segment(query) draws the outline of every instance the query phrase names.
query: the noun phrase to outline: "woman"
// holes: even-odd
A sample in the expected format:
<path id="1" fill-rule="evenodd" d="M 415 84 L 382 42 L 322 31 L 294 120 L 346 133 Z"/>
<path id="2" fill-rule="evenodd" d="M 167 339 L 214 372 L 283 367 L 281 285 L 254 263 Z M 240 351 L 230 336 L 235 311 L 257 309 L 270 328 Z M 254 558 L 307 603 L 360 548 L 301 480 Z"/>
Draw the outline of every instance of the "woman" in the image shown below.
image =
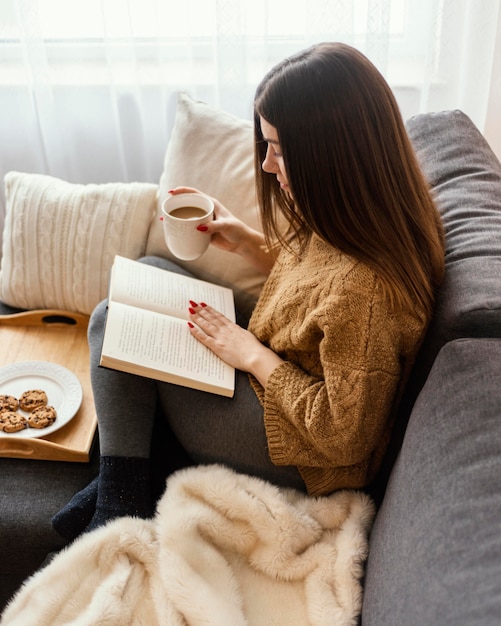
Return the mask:
<path id="1" fill-rule="evenodd" d="M 166 452 L 179 442 L 197 464 L 216 462 L 317 496 L 343 488 L 364 488 L 374 479 L 387 446 L 399 398 L 432 314 L 434 294 L 443 276 L 444 252 L 441 223 L 403 125 L 396 101 L 385 80 L 365 56 L 347 45 L 329 43 L 317 45 L 283 61 L 269 72 L 257 89 L 255 100 L 255 171 L 264 235 L 248 228 L 217 201 L 215 219 L 208 227 L 212 244 L 239 254 L 269 275 L 247 327 L 233 323 L 204 303 L 186 303 L 190 310 L 189 333 L 237 369 L 236 393 L 233 400 L 98 367 L 107 303 L 98 306 L 90 322 L 91 372 L 99 425 L 101 456 L 99 477 L 75 497 L 52 521 L 62 535 L 72 537 L 120 515 L 150 516 L 152 509 L 149 492 L 149 460 L 152 429 L 157 401 L 173 433 L 173 441 L 164 441 Z M 182 271 L 163 259 L 145 259 L 172 271 Z M 177 188 L 170 193 L 182 193 L 189 188 Z"/>

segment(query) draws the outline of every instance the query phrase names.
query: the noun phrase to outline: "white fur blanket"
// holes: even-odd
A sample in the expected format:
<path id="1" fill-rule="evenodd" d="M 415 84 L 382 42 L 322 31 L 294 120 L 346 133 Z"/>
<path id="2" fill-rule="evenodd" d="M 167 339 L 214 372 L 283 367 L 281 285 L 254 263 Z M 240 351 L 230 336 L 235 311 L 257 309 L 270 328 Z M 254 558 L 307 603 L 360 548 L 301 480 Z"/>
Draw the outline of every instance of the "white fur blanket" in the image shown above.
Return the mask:
<path id="1" fill-rule="evenodd" d="M 214 465 L 181 470 L 169 478 L 154 520 L 122 518 L 82 536 L 26 582 L 8 606 L 0 623 L 4 626 L 161 626 L 304 626 L 351 625 L 356 623 L 362 600 L 361 578 L 368 548 L 368 535 L 374 512 L 372 501 L 360 492 L 342 491 L 327 497 L 310 498 L 291 490 L 279 489 L 263 481 Z"/>

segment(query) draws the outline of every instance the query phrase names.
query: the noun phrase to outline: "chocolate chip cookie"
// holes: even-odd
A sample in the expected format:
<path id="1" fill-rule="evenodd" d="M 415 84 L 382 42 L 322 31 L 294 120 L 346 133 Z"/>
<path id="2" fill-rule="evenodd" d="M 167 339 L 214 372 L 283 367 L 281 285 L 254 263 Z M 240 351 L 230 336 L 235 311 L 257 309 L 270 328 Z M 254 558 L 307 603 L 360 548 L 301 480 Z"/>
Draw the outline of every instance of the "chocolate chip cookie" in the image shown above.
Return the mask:
<path id="1" fill-rule="evenodd" d="M 26 428 L 28 424 L 26 418 L 20 414 L 13 411 L 5 411 L 0 414 L 0 430 L 7 433 L 13 433 L 18 432 Z"/>
<path id="2" fill-rule="evenodd" d="M 27 420 L 29 427 L 34 428 L 40 429 L 45 428 L 53 424 L 57 416 L 56 408 L 49 406 L 44 406 L 34 409 L 28 417 Z"/>
<path id="3" fill-rule="evenodd" d="M 2 394 L 0 397 L 0 412 L 7 411 L 11 411 L 16 412 L 19 407 L 19 403 L 17 398 L 11 395 L 6 394 Z"/>
<path id="4" fill-rule="evenodd" d="M 19 405 L 20 409 L 27 412 L 31 412 L 36 409 L 47 405 L 48 401 L 47 395 L 44 390 L 38 389 L 28 390 L 22 393 L 19 399 Z"/>

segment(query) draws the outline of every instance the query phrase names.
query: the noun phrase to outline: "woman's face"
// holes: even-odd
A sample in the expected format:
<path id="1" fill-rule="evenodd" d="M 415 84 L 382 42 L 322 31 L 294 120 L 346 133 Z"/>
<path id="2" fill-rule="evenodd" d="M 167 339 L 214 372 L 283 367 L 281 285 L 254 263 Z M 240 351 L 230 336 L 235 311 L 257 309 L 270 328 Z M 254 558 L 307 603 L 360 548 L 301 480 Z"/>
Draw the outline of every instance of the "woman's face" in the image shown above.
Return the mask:
<path id="1" fill-rule="evenodd" d="M 276 128 L 271 125 L 261 115 L 260 120 L 261 130 L 264 141 L 268 144 L 267 149 L 266 156 L 262 164 L 262 168 L 266 173 L 275 174 L 280 187 L 288 193 L 290 193 L 286 171 Z"/>

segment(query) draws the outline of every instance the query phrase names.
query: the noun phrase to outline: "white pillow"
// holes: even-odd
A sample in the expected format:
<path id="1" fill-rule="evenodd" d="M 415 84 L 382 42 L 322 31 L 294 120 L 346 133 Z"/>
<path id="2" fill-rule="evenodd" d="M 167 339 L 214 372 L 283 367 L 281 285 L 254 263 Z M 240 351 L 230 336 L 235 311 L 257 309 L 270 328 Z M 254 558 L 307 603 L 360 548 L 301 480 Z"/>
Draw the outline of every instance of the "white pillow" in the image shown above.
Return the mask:
<path id="1" fill-rule="evenodd" d="M 178 261 L 167 249 L 162 232 L 160 207 L 169 190 L 177 186 L 190 186 L 217 198 L 236 216 L 255 229 L 261 230 L 255 192 L 253 144 L 253 124 L 211 107 L 205 103 L 193 100 L 187 93 L 179 92 L 175 122 L 164 160 L 164 169 L 160 181 L 157 215 L 148 237 L 146 254 L 169 258 L 187 269 L 200 278 L 228 286 L 234 289 L 237 303 L 242 307 L 254 300 L 258 296 L 266 277 L 235 254 L 220 250 L 212 246 L 196 261 Z"/>
<path id="2" fill-rule="evenodd" d="M 107 295 L 109 272 L 115 254 L 137 259 L 144 254 L 149 227 L 156 207 L 158 185 L 142 183 L 113 183 L 98 185 L 72 184 L 50 176 L 15 172 L 10 172 L 5 176 L 6 214 L 3 236 L 3 255 L 0 273 L 0 301 L 11 306 L 26 309 L 60 309 L 87 314 Z"/>

